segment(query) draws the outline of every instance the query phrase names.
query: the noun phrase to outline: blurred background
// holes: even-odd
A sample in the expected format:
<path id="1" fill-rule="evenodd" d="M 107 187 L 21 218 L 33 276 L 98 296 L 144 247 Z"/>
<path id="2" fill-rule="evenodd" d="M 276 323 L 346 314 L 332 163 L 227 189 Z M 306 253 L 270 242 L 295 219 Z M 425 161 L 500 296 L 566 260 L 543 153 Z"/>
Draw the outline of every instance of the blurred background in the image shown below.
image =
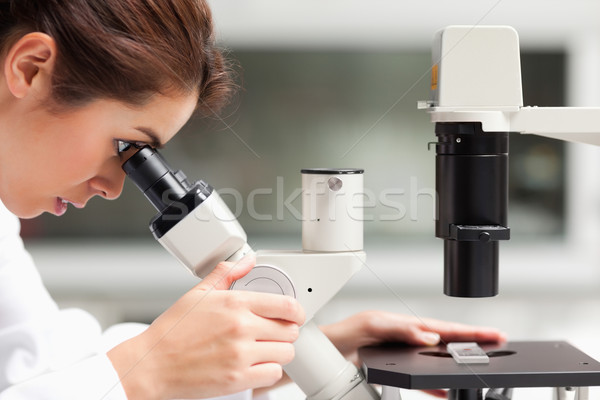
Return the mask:
<path id="1" fill-rule="evenodd" d="M 183 169 L 191 179 L 203 179 L 216 187 L 246 230 L 253 248 L 300 248 L 300 169 L 312 167 L 356 167 L 365 169 L 365 246 L 368 264 L 318 316 L 323 323 L 337 320 L 360 310 L 376 308 L 404 313 L 499 327 L 513 339 L 566 339 L 600 359 L 600 347 L 596 342 L 600 321 L 595 311 L 600 307 L 600 154 L 597 148 L 526 135 L 511 135 L 509 223 L 513 239 L 500 245 L 500 295 L 490 300 L 449 299 L 442 294 L 442 242 L 434 238 L 434 153 L 426 144 L 436 139 L 427 113 L 416 110 L 417 101 L 428 99 L 431 39 L 436 31 L 450 24 L 512 25 L 520 33 L 524 105 L 553 106 L 600 106 L 600 3 L 594 0 L 532 0 L 384 1 L 298 0 L 282 2 L 271 0 L 214 0 L 212 5 L 219 43 L 234 63 L 239 90 L 232 104 L 218 117 L 192 120 L 162 152 L 174 167 Z M 84 210 L 71 209 L 61 218 L 48 215 L 23 223 L 23 235 L 48 287 L 62 307 L 83 307 L 97 316 L 105 327 L 123 321 L 149 322 L 197 282 L 155 242 L 146 226 L 155 211 L 128 181 L 120 199 L 110 202 L 94 198 Z M 299 393 L 284 392 L 280 398 L 303 398 Z"/>

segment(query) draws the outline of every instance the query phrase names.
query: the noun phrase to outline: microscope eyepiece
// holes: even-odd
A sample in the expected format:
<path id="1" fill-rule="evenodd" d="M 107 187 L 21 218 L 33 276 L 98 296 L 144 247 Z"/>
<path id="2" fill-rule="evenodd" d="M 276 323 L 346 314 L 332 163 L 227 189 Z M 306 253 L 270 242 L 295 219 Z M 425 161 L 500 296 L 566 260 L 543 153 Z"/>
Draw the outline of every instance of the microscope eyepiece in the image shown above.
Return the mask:
<path id="1" fill-rule="evenodd" d="M 190 188 L 189 181 L 188 183 L 184 176 L 182 180 L 177 172 L 170 168 L 162 156 L 155 150 L 148 146 L 144 146 L 135 153 L 121 166 L 128 176 L 150 201 L 158 211 L 162 211 L 166 208 L 174 201 L 179 200 L 186 195 Z"/>
<path id="2" fill-rule="evenodd" d="M 151 222 L 151 230 L 156 237 L 160 238 L 210 196 L 214 188 L 200 180 L 191 185 L 182 171 L 172 169 L 158 151 L 148 146 L 144 146 L 133 154 L 122 166 L 127 175 L 159 212 Z"/>

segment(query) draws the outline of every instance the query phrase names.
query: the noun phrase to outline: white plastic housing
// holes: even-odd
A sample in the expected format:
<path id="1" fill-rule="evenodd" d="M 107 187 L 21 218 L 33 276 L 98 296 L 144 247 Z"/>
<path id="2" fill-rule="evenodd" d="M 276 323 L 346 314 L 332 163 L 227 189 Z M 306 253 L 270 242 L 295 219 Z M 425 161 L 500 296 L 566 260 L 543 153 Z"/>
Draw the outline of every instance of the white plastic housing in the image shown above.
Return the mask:
<path id="1" fill-rule="evenodd" d="M 433 60 L 430 101 L 420 102 L 419 107 L 430 112 L 432 123 L 473 122 L 481 122 L 483 132 L 514 132 L 538 135 L 563 140 L 596 145 L 600 145 L 600 108 L 596 107 L 581 108 L 575 107 L 523 107 L 521 79 L 519 41 L 517 32 L 510 26 L 450 26 L 436 33 L 433 43 Z"/>
<path id="2" fill-rule="evenodd" d="M 363 170 L 302 170 L 302 246 L 305 251 L 335 252 L 358 251 L 363 249 Z M 338 173 L 327 173 L 329 171 Z"/>
<path id="3" fill-rule="evenodd" d="M 179 222 L 157 241 L 179 260 L 196 276 L 203 278 L 211 272 L 219 262 L 230 259 L 232 256 L 238 258 L 238 251 L 247 252 L 251 249 L 246 244 L 247 236 L 240 224 L 215 190 L 211 195 L 192 212 Z"/>
<path id="4" fill-rule="evenodd" d="M 506 26 L 450 26 L 436 33 L 433 44 L 432 91 L 433 106 L 446 107 L 517 107 L 523 105 L 518 34 L 513 27 Z"/>
<path id="5" fill-rule="evenodd" d="M 265 265 L 270 266 L 275 266 L 286 273 L 284 281 L 288 279 L 293 284 L 295 297 L 303 306 L 306 316 L 306 322 L 310 321 L 314 316 L 363 266 L 366 260 L 366 255 L 363 251 L 351 252 L 325 252 L 321 253 L 315 252 L 306 252 L 295 250 L 260 250 L 256 252 L 257 266 Z"/>
<path id="6" fill-rule="evenodd" d="M 294 344 L 296 355 L 293 361 L 284 367 L 286 372 L 303 391 L 309 400 L 379 400 L 379 396 L 372 387 L 368 385 L 361 372 L 350 362 L 344 358 L 313 321 L 308 323 L 302 327 L 299 337 Z"/>

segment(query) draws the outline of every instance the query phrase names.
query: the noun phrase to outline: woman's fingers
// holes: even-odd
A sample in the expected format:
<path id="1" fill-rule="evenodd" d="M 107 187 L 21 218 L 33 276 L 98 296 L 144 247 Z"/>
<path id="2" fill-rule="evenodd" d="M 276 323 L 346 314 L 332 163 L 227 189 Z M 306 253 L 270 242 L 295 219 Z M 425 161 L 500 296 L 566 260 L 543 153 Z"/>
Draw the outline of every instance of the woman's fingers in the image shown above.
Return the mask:
<path id="1" fill-rule="evenodd" d="M 419 325 L 420 329 L 424 331 L 431 331 L 436 332 L 444 343 L 456 341 L 494 342 L 499 342 L 506 341 L 506 334 L 494 328 L 468 325 L 464 324 L 430 319 L 422 319 Z"/>
<path id="2" fill-rule="evenodd" d="M 360 347 L 387 342 L 402 342 L 413 345 L 422 346 L 428 346 L 455 341 L 501 342 L 506 340 L 506 335 L 498 330 L 492 328 L 472 326 L 433 319 L 422 318 L 380 311 L 366 311 L 354 315 L 342 321 L 322 327 L 324 332 L 334 344 L 346 357 L 355 360 L 357 356 L 356 351 Z"/>
<path id="3" fill-rule="evenodd" d="M 266 318 L 275 319 L 279 319 L 292 322 L 298 325 L 302 325 L 305 320 L 305 314 L 303 308 L 297 300 L 289 296 L 271 294 L 263 293 L 247 292 L 252 301 L 249 307 L 251 311 L 260 316 Z"/>
<path id="4" fill-rule="evenodd" d="M 283 374 L 283 369 L 281 365 L 277 363 L 271 362 L 267 362 L 254 365 L 249 368 L 246 373 L 248 380 L 253 382 L 253 388 L 261 388 L 273 386 L 275 384 L 282 378 Z"/>
<path id="5" fill-rule="evenodd" d="M 281 365 L 285 365 L 289 363 L 293 360 L 295 353 L 294 347 L 292 343 L 271 341 L 257 341 L 248 352 L 249 359 L 248 363 L 251 365 L 255 365 L 265 363 L 276 363 Z"/>
<path id="6" fill-rule="evenodd" d="M 444 390 L 440 389 L 431 389 L 427 390 L 422 390 L 422 392 L 426 393 L 432 396 L 439 398 L 448 398 L 448 392 Z"/>
<path id="7" fill-rule="evenodd" d="M 261 293 L 251 294 L 255 292 L 248 292 L 249 308 L 258 315 L 267 318 L 281 319 L 293 322 L 299 325 L 303 325 L 305 316 L 302 308 L 296 300 L 288 296 Z M 224 290 L 228 289 L 234 281 L 239 279 L 247 274 L 255 266 L 255 257 L 253 253 L 236 262 L 220 262 L 211 273 L 204 278 L 202 282 L 194 288 L 201 291 L 207 291 L 215 289 L 220 290 Z"/>
<path id="8" fill-rule="evenodd" d="M 196 289 L 203 290 L 211 290 L 215 289 L 220 290 L 225 290 L 229 288 L 233 282 L 244 276 L 254 267 L 256 260 L 255 255 L 252 253 L 247 255 L 238 261 L 234 262 L 228 262 L 224 261 L 219 263 L 212 272 L 205 277 L 200 284 L 196 285 Z"/>
<path id="9" fill-rule="evenodd" d="M 127 371 L 128 379 L 136 387 L 139 382 L 154 381 L 159 377 L 164 384 L 161 388 L 162 398 L 206 398 L 273 384 L 282 377 L 281 365 L 289 363 L 294 357 L 294 342 L 299 334 L 299 324 L 304 321 L 304 312 L 296 300 L 286 296 L 262 293 L 221 290 L 207 290 L 196 287 L 187 293 L 163 314 L 141 335 L 130 340 L 131 346 L 112 349 L 111 359 L 118 371 Z M 129 352 L 132 347 L 138 350 L 136 354 Z M 218 273 L 210 277 L 220 279 Z"/>
<path id="10" fill-rule="evenodd" d="M 441 342 L 445 343 L 455 341 L 497 342 L 506 340 L 506 335 L 494 328 L 475 326 L 433 319 L 382 312 L 365 312 L 366 329 L 372 340 L 377 342 L 386 341 L 400 341 L 414 345 L 435 345 Z"/>
<path id="11" fill-rule="evenodd" d="M 296 323 L 280 320 L 262 319 L 258 322 L 259 326 L 256 329 L 256 340 L 261 341 L 293 342 L 298 338 L 300 330 L 299 326 Z"/>

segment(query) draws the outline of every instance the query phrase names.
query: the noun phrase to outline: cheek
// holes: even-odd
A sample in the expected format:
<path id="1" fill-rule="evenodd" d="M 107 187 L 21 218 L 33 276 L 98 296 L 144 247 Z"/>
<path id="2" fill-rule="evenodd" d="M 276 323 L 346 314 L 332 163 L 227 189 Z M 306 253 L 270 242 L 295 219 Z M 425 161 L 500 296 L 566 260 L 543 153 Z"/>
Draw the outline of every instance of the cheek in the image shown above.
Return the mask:
<path id="1" fill-rule="evenodd" d="M 95 146 L 85 144 L 68 146 L 66 142 L 61 146 L 54 146 L 54 151 L 38 152 L 36 162 L 24 167 L 26 171 L 22 175 L 27 179 L 27 184 L 20 187 L 26 192 L 22 194 L 22 199 L 29 198 L 34 202 L 36 198 L 44 204 L 56 196 L 67 196 L 74 193 L 82 193 L 86 190 L 81 186 L 97 175 L 104 159 Z"/>
<path id="2" fill-rule="evenodd" d="M 56 152 L 53 161 L 54 165 L 52 169 L 57 178 L 61 178 L 65 179 L 67 184 L 81 183 L 86 180 L 93 178 L 98 172 L 107 159 L 113 156 L 113 152 L 110 139 L 106 139 L 98 132 L 88 130 L 88 132 L 82 133 L 72 133 L 64 138 L 61 143 L 55 146 Z"/>
<path id="3" fill-rule="evenodd" d="M 57 151 L 53 154 L 49 154 L 43 160 L 38 171 L 38 180 L 42 181 L 42 185 L 54 190 L 60 190 L 62 187 L 73 184 L 74 180 L 78 181 L 84 178 L 88 173 L 88 167 L 84 164 L 85 158 L 83 154 L 78 151 Z"/>

